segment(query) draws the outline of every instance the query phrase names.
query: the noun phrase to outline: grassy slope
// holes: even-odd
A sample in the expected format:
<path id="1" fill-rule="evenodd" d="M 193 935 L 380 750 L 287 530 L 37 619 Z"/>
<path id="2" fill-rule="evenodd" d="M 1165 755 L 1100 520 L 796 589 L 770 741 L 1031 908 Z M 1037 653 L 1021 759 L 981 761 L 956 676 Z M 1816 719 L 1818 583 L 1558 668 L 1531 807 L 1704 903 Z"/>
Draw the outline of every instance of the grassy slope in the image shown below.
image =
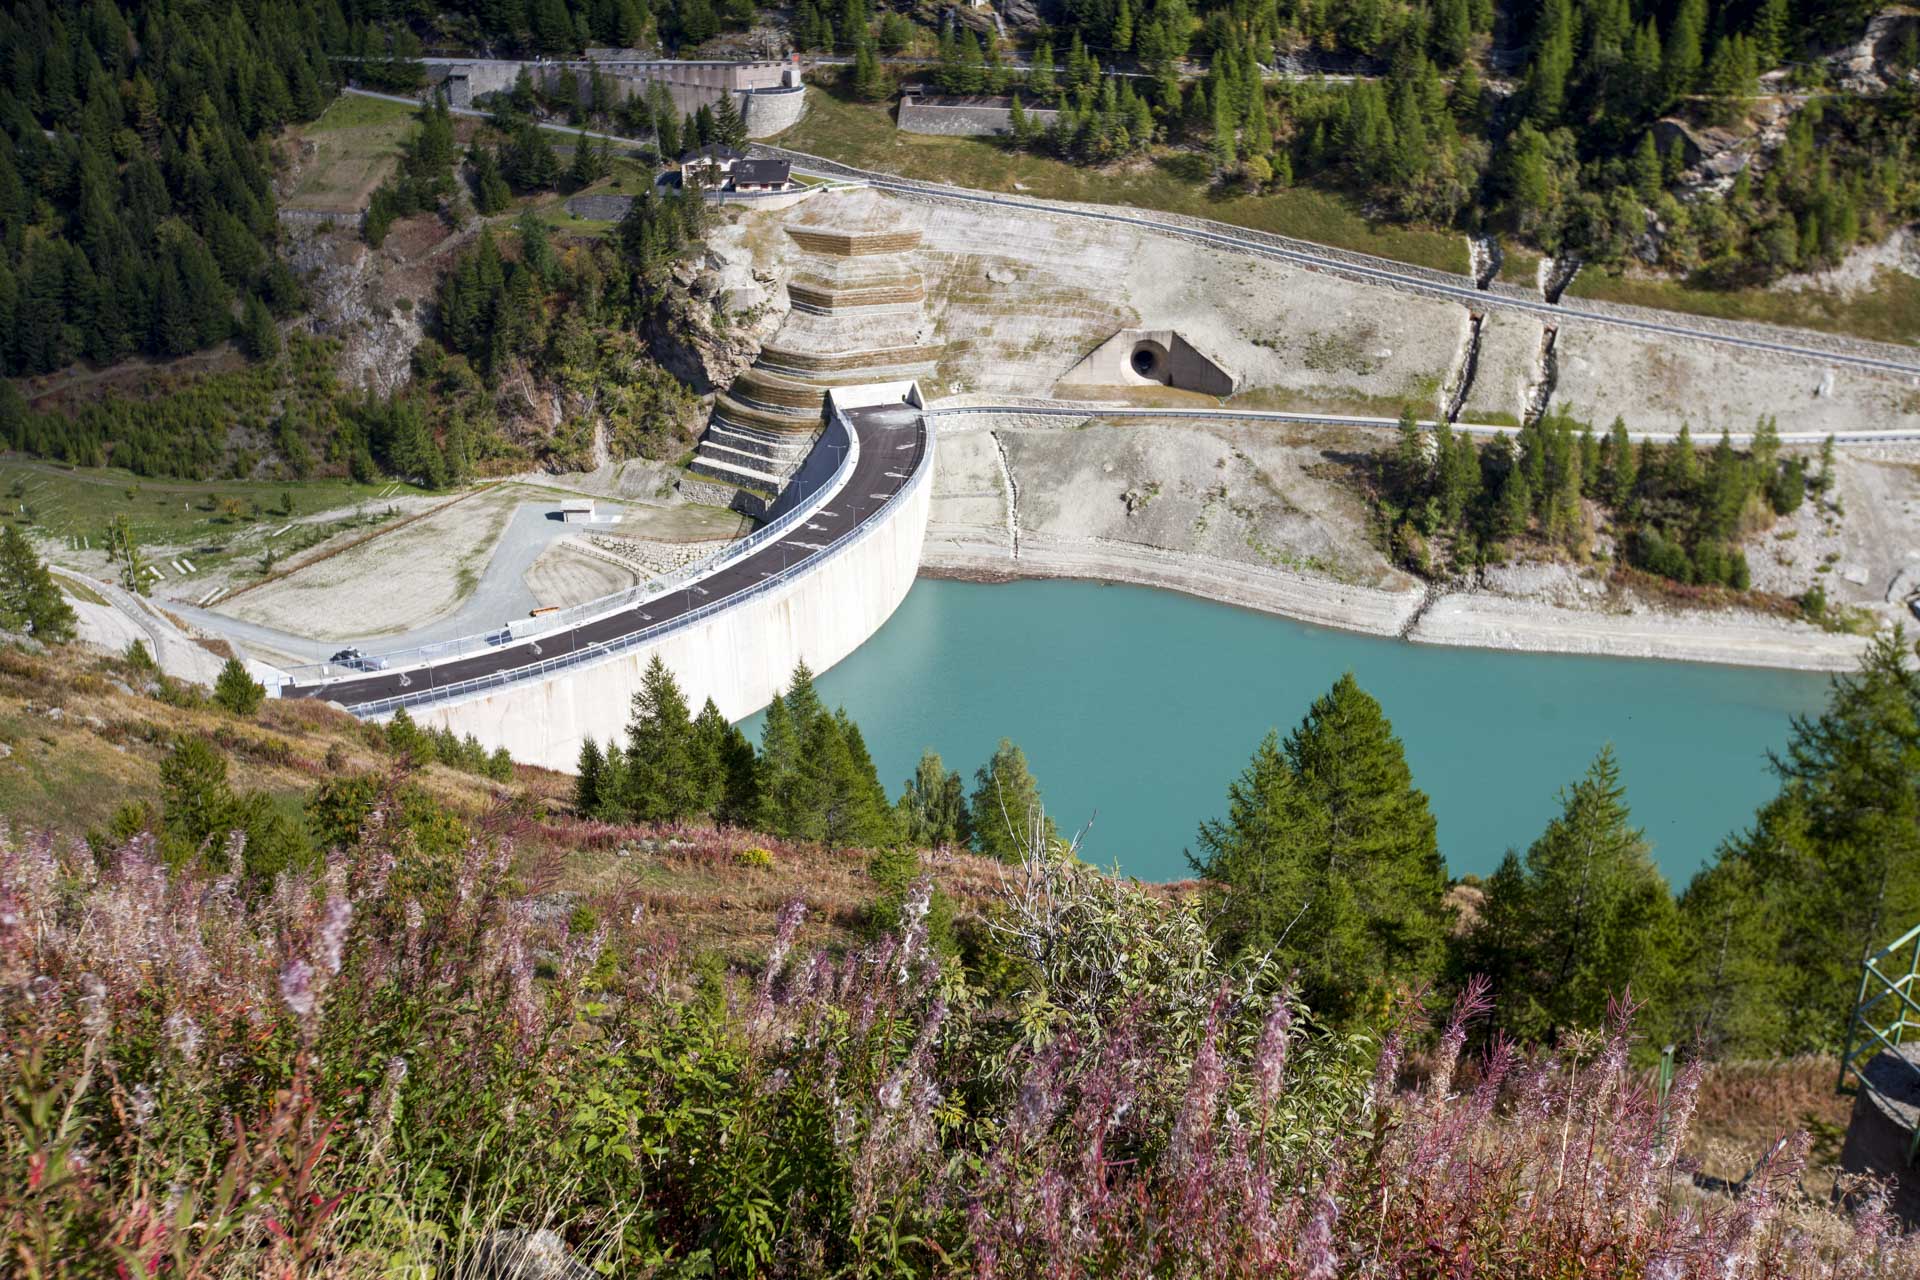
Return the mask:
<path id="1" fill-rule="evenodd" d="M 770 142 L 783 146 L 920 180 L 945 181 L 977 189 L 1024 193 L 1048 198 L 1153 208 L 1212 219 L 1464 274 L 1469 265 L 1466 241 L 1458 234 L 1368 222 L 1350 200 L 1305 187 L 1283 189 L 1266 196 L 1212 193 L 1202 182 L 1206 162 L 1199 156 L 1159 147 L 1150 160 L 1103 169 L 1074 166 L 1048 157 L 1014 151 L 993 139 L 942 137 L 903 133 L 895 129 L 888 106 L 857 103 L 829 88 L 815 87 L 805 119 Z"/>
<path id="2" fill-rule="evenodd" d="M 1015 151 L 992 139 L 937 137 L 902 133 L 894 127 L 889 106 L 855 103 L 829 87 L 816 87 L 807 117 L 772 142 L 861 167 L 986 190 L 1026 192 L 1041 197 L 1153 208 L 1208 218 L 1463 274 L 1470 268 L 1465 238 L 1455 233 L 1369 221 L 1350 198 L 1304 186 L 1260 196 L 1215 193 L 1205 186 L 1206 162 L 1200 157 L 1160 147 L 1151 160 L 1111 169 L 1090 169 Z M 1831 292 L 1776 293 L 1761 289 L 1706 290 L 1675 282 L 1628 278 L 1588 269 L 1577 278 L 1567 295 L 1648 306 L 1685 313 L 1797 326 L 1891 342 L 1920 343 L 1920 280 L 1883 270 L 1874 290 L 1853 297 Z M 1522 249 L 1510 249 L 1500 277 L 1507 282 L 1531 287 L 1538 257 Z"/>
<path id="3" fill-rule="evenodd" d="M 323 211 L 345 211 L 363 208 L 370 193 L 392 169 L 400 154 L 401 144 L 413 127 L 415 109 L 406 105 L 375 99 L 344 95 L 336 99 L 317 119 L 292 131 L 292 137 L 313 143 L 314 153 L 303 161 L 292 190 L 283 202 L 283 208 Z"/>
<path id="4" fill-rule="evenodd" d="M 1697 288 L 1681 282 L 1633 277 L 1589 269 L 1581 272 L 1566 291 L 1566 297 L 1596 299 L 1737 320 L 1750 320 L 1844 334 L 1893 343 L 1920 344 L 1920 279 L 1884 268 L 1878 272 L 1873 289 L 1851 297 L 1830 291 L 1777 292 L 1761 289 L 1726 291 Z"/>
<path id="5" fill-rule="evenodd" d="M 865 935 L 864 908 L 874 895 L 862 852 L 797 846 L 751 833 L 677 829 L 670 832 L 583 822 L 566 815 L 570 777 L 524 766 L 505 787 L 437 764 L 412 777 L 479 828 L 513 838 L 524 882 L 563 911 L 583 901 L 603 913 L 643 911 L 666 937 L 734 963 L 756 963 L 773 937 L 776 912 L 797 897 L 809 906 L 801 947 L 857 945 Z M 216 735 L 224 742 L 235 789 L 264 789 L 290 813 L 328 775 L 330 750 L 346 772 L 388 772 L 394 765 L 359 722 L 332 707 L 309 702 L 267 702 L 255 721 L 241 721 L 214 708 L 186 709 L 129 691 L 141 683 L 123 663 L 74 648 L 36 657 L 0 647 L 0 813 L 17 830 L 55 830 L 71 836 L 106 823 L 119 803 L 157 800 L 159 764 L 176 733 Z M 1708 1073 L 1687 1151 L 1711 1175 L 1737 1179 L 1787 1127 L 1807 1127 L 1816 1137 L 1813 1187 L 1829 1186 L 1850 1100 L 1832 1093 L 1833 1063 L 1822 1058 L 1729 1065 Z M 929 852 L 922 858 L 963 917 L 991 909 L 1001 867 L 973 855 Z M 741 857 L 751 847 L 770 851 L 771 866 Z"/>

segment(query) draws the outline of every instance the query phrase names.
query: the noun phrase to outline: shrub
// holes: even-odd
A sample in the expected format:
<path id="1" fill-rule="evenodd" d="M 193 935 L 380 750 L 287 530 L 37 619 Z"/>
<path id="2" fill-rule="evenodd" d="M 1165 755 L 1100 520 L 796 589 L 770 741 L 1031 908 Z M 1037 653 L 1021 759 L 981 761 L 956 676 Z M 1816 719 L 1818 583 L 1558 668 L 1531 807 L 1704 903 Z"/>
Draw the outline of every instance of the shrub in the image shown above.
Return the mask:
<path id="1" fill-rule="evenodd" d="M 677 946 L 656 921 L 546 912 L 514 888 L 505 849 L 471 841 L 445 858 L 440 892 L 400 874 L 414 842 L 376 809 L 324 877 L 294 867 L 255 902 L 191 861 L 169 872 L 140 835 L 94 859 L 82 848 L 0 832 L 0 1085 L 0 1232 L 23 1275 L 344 1275 L 376 1257 L 384 1274 L 466 1273 L 481 1227 L 541 1225 L 551 1213 L 586 1264 L 610 1274 L 758 1273 L 1019 1276 L 1472 1275 L 1499 1278 L 1907 1277 L 1920 1262 L 1878 1203 L 1824 1239 L 1804 1239 L 1782 1213 L 1807 1150 L 1799 1138 L 1761 1166 L 1731 1211 L 1685 1196 L 1678 1155 L 1701 1079 L 1697 1063 L 1664 1096 L 1630 1064 L 1630 1013 L 1537 1055 L 1499 1043 L 1467 1074 L 1461 1052 L 1486 999 L 1474 984 L 1427 1055 L 1423 1084 L 1399 1084 L 1414 1021 L 1375 1037 L 1325 1032 L 1269 962 L 1215 957 L 1198 903 L 1142 893 L 1048 851 L 1008 870 L 991 925 L 1006 963 L 1002 997 L 987 1001 L 927 946 L 925 881 L 906 896 L 898 930 L 848 954 L 796 954 L 804 908 L 790 904 L 766 959 L 747 977 Z"/>
<path id="2" fill-rule="evenodd" d="M 771 851 L 763 847 L 754 846 L 743 849 L 736 853 L 736 862 L 743 867 L 757 869 L 770 869 L 774 864 L 774 858 Z"/>

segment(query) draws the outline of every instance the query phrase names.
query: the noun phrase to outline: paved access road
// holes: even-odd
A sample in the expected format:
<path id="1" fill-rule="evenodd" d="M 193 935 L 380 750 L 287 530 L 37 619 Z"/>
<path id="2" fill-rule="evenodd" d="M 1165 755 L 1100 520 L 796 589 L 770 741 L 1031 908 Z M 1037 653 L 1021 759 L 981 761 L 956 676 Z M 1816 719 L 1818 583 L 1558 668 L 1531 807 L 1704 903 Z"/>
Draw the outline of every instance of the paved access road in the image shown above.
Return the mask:
<path id="1" fill-rule="evenodd" d="M 414 702 L 433 701 L 436 692 L 473 681 L 506 681 L 523 668 L 595 658 L 604 650 L 668 629 L 688 614 L 715 606 L 762 585 L 766 580 L 799 569 L 857 531 L 909 482 L 931 444 L 920 412 L 902 405 L 845 411 L 858 443 L 858 456 L 844 485 L 812 518 L 746 556 L 665 595 L 568 629 L 544 634 L 437 665 L 371 673 L 346 679 L 283 687 L 282 697 L 318 697 L 353 708 L 395 697 Z"/>
<path id="2" fill-rule="evenodd" d="M 1104 420 L 1124 418 L 1267 422 L 1371 428 L 1397 428 L 1398 419 L 1290 411 L 1217 408 L 1108 406 L 1095 403 L 1052 404 L 1027 401 L 928 408 L 926 417 L 936 419 L 983 415 L 1056 417 Z M 1920 432 L 1889 432 L 1860 431 L 1833 434 L 1836 444 L 1875 444 L 1920 442 Z M 1522 430 L 1519 426 L 1457 422 L 1448 424 L 1452 431 L 1476 436 L 1517 435 Z M 1784 445 L 1820 445 L 1828 436 L 1823 433 L 1778 433 L 1777 440 Z M 1677 439 L 1678 432 L 1628 432 L 1630 440 L 1666 443 Z M 1742 445 L 1752 442 L 1753 432 L 1729 433 L 1730 442 Z M 1717 441 L 1720 433 L 1705 433 L 1693 438 L 1701 447 Z M 1430 430 L 1437 424 L 1432 420 L 1421 420 L 1419 425 Z"/>

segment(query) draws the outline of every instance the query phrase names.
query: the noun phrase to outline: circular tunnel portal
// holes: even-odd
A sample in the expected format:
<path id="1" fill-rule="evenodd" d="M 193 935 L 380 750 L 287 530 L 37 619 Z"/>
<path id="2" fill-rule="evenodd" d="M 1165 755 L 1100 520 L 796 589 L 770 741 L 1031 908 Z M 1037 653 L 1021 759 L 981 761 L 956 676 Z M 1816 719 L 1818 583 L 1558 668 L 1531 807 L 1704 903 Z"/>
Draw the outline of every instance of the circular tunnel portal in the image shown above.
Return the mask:
<path id="1" fill-rule="evenodd" d="M 1150 340 L 1142 340 L 1135 345 L 1130 357 L 1130 368 L 1135 375 L 1144 380 L 1166 384 L 1169 380 L 1168 353 L 1160 343 Z"/>

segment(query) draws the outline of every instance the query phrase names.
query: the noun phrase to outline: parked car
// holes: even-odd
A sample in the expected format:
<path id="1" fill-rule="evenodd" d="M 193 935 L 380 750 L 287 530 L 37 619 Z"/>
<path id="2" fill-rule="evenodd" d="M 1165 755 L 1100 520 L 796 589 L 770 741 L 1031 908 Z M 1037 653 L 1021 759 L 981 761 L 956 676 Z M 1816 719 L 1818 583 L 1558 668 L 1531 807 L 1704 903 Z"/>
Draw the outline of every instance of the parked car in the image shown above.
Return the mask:
<path id="1" fill-rule="evenodd" d="M 348 648 L 336 652 L 329 660 L 333 663 L 364 671 L 376 671 L 384 669 L 388 665 L 386 659 L 377 655 L 367 655 L 356 648 Z"/>

